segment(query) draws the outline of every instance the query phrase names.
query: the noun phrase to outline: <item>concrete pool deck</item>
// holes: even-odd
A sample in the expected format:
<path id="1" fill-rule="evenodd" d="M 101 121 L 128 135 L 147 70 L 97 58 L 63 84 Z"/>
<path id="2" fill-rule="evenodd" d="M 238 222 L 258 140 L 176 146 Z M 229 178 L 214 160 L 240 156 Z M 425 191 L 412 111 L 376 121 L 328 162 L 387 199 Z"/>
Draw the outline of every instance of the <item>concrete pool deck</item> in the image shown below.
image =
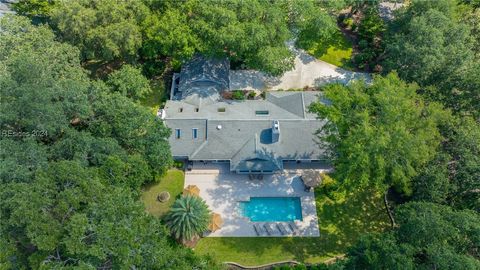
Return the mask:
<path id="1" fill-rule="evenodd" d="M 298 220 L 294 222 L 298 229 L 298 234 L 289 236 L 314 237 L 319 236 L 318 218 L 316 211 L 314 192 L 306 192 L 300 177 L 301 170 L 285 170 L 282 174 L 264 175 L 263 180 L 250 180 L 248 175 L 241 175 L 235 174 L 228 172 L 228 164 L 210 164 L 206 166 L 194 166 L 192 171 L 187 171 L 185 175 L 185 186 L 190 185 L 195 185 L 199 187 L 200 191 L 200 197 L 204 199 L 212 212 L 220 213 L 224 221 L 222 228 L 205 236 L 210 237 L 256 237 L 257 235 L 253 226 L 255 224 L 262 226 L 267 222 L 253 222 L 241 214 L 240 205 L 239 201 L 247 201 L 252 197 L 300 197 L 302 208 L 302 212 L 303 220 Z M 282 235 L 275 224 L 274 234 L 261 236 L 281 237 L 287 235 Z M 270 222 L 273 223 L 281 223 L 288 228 L 288 222 Z"/>

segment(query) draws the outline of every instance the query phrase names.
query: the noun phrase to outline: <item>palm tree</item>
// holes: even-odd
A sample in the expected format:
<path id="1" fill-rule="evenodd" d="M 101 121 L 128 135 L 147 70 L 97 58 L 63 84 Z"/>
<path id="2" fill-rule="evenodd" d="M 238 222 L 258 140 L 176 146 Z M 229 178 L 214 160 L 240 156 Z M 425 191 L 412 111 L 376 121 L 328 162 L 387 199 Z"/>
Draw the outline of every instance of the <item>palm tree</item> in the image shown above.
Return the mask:
<path id="1" fill-rule="evenodd" d="M 174 236 L 176 238 L 182 241 L 192 241 L 195 237 L 200 235 L 207 230 L 210 216 L 210 212 L 205 202 L 200 197 L 188 195 L 187 196 L 183 196 L 175 201 L 171 208 L 170 212 L 165 217 L 167 227 L 168 227 Z"/>

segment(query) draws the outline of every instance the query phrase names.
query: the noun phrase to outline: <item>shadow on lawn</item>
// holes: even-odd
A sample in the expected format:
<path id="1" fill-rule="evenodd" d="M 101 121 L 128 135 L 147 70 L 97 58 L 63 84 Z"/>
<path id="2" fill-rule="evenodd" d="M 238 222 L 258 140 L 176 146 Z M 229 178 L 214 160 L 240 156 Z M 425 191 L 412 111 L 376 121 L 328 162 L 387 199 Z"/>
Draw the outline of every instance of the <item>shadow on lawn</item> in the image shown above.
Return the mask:
<path id="1" fill-rule="evenodd" d="M 369 232 L 378 231 L 388 227 L 388 218 L 383 206 L 380 195 L 371 195 L 376 193 L 370 190 L 366 190 L 346 195 L 344 200 L 336 201 L 330 198 L 323 192 L 318 195 L 326 197 L 317 199 L 317 208 L 321 230 L 327 238 L 332 234 L 332 229 L 341 241 L 335 243 L 346 245 L 352 244 L 357 239 L 352 239 L 352 236 L 357 236 L 362 233 Z"/>

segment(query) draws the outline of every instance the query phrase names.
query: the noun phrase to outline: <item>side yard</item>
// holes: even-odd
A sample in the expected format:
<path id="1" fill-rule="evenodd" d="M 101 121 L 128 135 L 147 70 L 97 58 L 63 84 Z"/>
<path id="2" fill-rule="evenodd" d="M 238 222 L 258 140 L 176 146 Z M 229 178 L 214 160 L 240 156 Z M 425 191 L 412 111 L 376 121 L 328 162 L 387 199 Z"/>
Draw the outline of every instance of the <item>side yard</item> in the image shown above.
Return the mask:
<path id="1" fill-rule="evenodd" d="M 140 103 L 144 106 L 148 108 L 155 114 L 156 114 L 159 108 L 163 106 L 166 101 L 168 97 L 169 90 L 165 89 L 165 82 L 161 79 L 157 79 L 159 80 L 152 80 L 151 82 L 151 86 L 152 92 L 147 96 L 143 99 L 142 99 Z"/>
<path id="2" fill-rule="evenodd" d="M 178 195 L 181 194 L 184 186 L 184 172 L 176 169 L 170 169 L 166 175 L 161 177 L 158 182 L 144 187 L 142 191 L 141 200 L 145 205 L 147 212 L 157 217 L 163 217 L 169 210 Z M 158 194 L 163 191 L 168 191 L 170 194 L 170 198 L 167 202 L 163 203 L 159 202 L 157 199 Z"/>

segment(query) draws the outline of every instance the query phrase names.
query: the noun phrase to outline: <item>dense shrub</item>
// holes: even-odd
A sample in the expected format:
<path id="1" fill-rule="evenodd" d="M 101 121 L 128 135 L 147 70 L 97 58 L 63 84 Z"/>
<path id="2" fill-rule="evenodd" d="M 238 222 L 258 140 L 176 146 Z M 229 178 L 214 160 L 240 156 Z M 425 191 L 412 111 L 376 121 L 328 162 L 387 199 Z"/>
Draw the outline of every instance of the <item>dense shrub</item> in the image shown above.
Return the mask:
<path id="1" fill-rule="evenodd" d="M 235 90 L 233 91 L 232 92 L 232 99 L 237 100 L 243 100 L 245 99 L 245 95 L 244 91 L 240 90 Z"/>

